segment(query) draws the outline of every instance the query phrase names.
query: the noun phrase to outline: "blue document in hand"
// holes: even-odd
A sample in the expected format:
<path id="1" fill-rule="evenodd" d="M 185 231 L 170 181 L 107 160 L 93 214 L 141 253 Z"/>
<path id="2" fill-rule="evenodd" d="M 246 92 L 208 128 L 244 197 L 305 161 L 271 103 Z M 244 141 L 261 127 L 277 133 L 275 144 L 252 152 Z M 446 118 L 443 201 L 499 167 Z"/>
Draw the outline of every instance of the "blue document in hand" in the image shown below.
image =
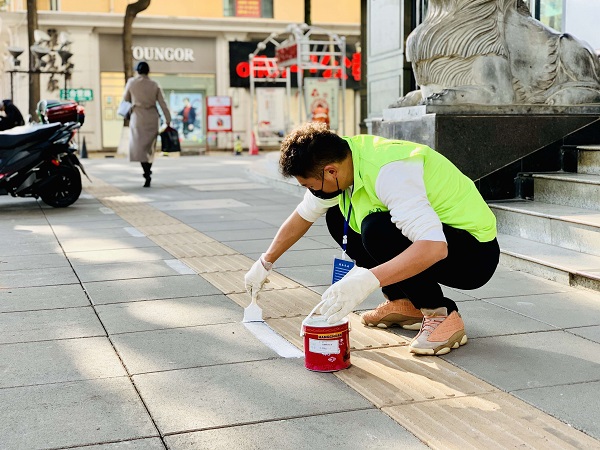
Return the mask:
<path id="1" fill-rule="evenodd" d="M 339 258 L 334 258 L 332 277 L 332 285 L 341 279 L 353 268 L 355 264 L 352 260 L 348 260 Z"/>

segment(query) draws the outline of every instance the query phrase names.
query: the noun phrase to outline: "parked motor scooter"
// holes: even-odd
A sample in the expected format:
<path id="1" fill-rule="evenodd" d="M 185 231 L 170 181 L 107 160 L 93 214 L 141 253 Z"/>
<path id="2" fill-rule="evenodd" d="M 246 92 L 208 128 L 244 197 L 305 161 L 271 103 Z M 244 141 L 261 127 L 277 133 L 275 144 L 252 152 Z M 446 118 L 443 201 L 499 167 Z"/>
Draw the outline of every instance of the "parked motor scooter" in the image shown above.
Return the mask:
<path id="1" fill-rule="evenodd" d="M 82 190 L 82 186 L 80 170 L 87 176 L 81 163 L 75 154 L 77 149 L 72 137 L 82 124 L 76 122 L 40 124 L 22 126 L 0 133 L 0 195 L 11 195 L 15 197 L 29 197 L 40 198 L 47 204 L 53 207 L 66 207 L 78 200 Z"/>

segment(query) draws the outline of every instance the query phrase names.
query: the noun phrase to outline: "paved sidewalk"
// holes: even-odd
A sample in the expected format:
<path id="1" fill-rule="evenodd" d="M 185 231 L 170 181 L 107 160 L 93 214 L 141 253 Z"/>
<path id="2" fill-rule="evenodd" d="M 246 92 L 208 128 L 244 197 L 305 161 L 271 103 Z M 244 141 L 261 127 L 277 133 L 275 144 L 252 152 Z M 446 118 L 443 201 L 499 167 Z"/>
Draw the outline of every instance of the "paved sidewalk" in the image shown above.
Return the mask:
<path id="1" fill-rule="evenodd" d="M 460 304 L 470 343 L 442 358 L 409 356 L 405 345 L 415 332 L 365 329 L 352 315 L 353 367 L 332 375 L 305 371 L 299 349 L 298 324 L 329 284 L 332 257 L 338 253 L 321 220 L 276 265 L 277 274 L 260 300 L 271 328 L 287 339 L 268 346 L 259 339 L 269 334 L 241 324 L 242 310 L 249 300 L 243 290 L 243 273 L 269 244 L 279 225 L 298 204 L 300 190 L 276 177 L 272 155 L 234 157 L 222 155 L 157 159 L 151 189 L 143 189 L 140 165 L 117 159 L 88 159 L 83 162 L 94 181 L 74 206 L 56 210 L 30 199 L 0 197 L 0 449 L 98 448 L 107 449 L 295 449 L 514 448 L 600 448 L 600 295 L 501 268 L 489 284 L 475 291 L 446 290 Z M 369 309 L 382 300 L 376 292 L 360 308 Z"/>

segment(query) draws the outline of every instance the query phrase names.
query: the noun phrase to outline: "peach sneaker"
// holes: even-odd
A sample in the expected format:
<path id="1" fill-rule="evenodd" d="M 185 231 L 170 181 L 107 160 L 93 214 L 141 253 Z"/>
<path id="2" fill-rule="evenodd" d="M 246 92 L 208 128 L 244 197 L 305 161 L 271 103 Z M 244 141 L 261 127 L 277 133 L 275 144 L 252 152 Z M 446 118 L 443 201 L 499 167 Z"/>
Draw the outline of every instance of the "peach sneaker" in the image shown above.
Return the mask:
<path id="1" fill-rule="evenodd" d="M 362 314 L 362 323 L 368 326 L 376 326 L 380 328 L 386 328 L 395 326 L 399 326 L 405 329 L 412 330 L 419 330 L 423 319 L 423 315 L 421 311 L 415 308 L 411 302 L 407 299 L 392 300 L 394 301 L 387 300 L 379 305 L 373 310 L 366 312 Z"/>
<path id="2" fill-rule="evenodd" d="M 420 331 L 412 341 L 409 347 L 410 352 L 420 355 L 443 355 L 467 343 L 467 336 L 465 332 L 463 320 L 458 312 L 454 311 L 448 315 L 446 307 L 440 307 L 435 309 L 420 309 L 423 313 L 424 317 Z"/>

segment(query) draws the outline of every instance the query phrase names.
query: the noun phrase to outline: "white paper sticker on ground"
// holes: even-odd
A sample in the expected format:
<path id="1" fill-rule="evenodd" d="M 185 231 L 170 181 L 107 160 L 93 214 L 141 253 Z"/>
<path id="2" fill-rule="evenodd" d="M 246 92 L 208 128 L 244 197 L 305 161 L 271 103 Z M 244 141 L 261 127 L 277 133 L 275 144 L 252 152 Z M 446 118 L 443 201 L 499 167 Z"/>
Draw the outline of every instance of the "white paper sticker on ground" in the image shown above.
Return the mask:
<path id="1" fill-rule="evenodd" d="M 115 213 L 112 209 L 105 207 L 100 207 L 99 210 L 104 214 L 115 214 Z"/>
<path id="2" fill-rule="evenodd" d="M 191 268 L 184 263 L 179 260 L 175 259 L 171 259 L 173 260 L 164 260 L 167 265 L 179 273 L 179 274 L 186 275 L 196 274 L 196 272 Z"/>
<path id="3" fill-rule="evenodd" d="M 132 227 L 124 227 L 125 231 L 129 233 L 131 236 L 136 237 L 145 237 L 145 234 L 140 231 L 136 228 Z"/>
<path id="4" fill-rule="evenodd" d="M 304 353 L 294 346 L 271 328 L 265 322 L 249 322 L 247 323 L 243 323 L 246 328 L 265 345 L 275 351 L 280 356 L 287 358 L 299 358 L 304 356 Z"/>

